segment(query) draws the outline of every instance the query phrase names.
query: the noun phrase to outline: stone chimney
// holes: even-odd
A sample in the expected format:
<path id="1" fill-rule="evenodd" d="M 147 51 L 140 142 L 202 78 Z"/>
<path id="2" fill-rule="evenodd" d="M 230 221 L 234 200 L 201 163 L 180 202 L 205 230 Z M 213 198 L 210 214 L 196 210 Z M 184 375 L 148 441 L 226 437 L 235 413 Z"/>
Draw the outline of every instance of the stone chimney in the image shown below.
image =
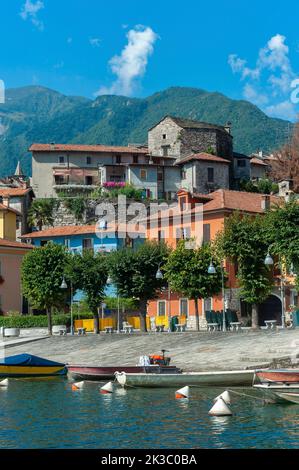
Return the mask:
<path id="1" fill-rule="evenodd" d="M 231 128 L 232 124 L 229 120 L 224 126 L 225 129 L 228 134 L 231 134 Z"/>
<path id="2" fill-rule="evenodd" d="M 283 180 L 278 183 L 279 189 L 279 196 L 283 197 L 290 196 L 288 195 L 294 191 L 292 191 L 293 187 L 293 181 L 289 179 L 287 180 Z"/>
<path id="3" fill-rule="evenodd" d="M 266 211 L 270 209 L 271 202 L 270 195 L 264 194 L 261 197 L 261 209 L 264 211 Z"/>

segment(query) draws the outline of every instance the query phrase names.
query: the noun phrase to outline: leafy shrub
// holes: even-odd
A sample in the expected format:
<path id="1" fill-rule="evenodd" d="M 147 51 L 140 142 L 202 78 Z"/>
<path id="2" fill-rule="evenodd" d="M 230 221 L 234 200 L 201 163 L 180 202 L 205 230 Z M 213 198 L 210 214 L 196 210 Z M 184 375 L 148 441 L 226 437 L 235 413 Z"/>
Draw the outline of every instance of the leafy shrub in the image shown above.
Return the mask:
<path id="1" fill-rule="evenodd" d="M 72 198 L 68 198 L 64 199 L 64 205 L 72 215 L 74 215 L 77 221 L 81 221 L 83 218 L 84 213 L 86 208 L 86 205 L 85 198 L 81 197 L 76 197 Z"/>

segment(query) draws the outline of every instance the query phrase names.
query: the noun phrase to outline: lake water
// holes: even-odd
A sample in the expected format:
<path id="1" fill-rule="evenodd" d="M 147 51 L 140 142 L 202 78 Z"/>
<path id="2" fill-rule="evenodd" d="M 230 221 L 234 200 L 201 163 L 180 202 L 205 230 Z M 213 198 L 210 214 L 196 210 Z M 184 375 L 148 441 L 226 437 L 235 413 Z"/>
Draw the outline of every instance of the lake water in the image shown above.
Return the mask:
<path id="1" fill-rule="evenodd" d="M 123 448 L 299 448 L 299 405 L 265 405 L 260 401 L 234 396 L 231 408 L 234 414 L 232 417 L 210 417 L 208 412 L 212 405 L 212 399 L 224 389 L 194 388 L 188 402 L 174 399 L 174 389 L 118 389 L 111 395 L 103 395 L 99 393 L 99 383 L 86 382 L 82 390 L 73 392 L 67 379 L 56 379 L 15 380 L 11 379 L 7 389 L 0 388 L 0 448 L 47 448 L 51 449 L 84 448 L 102 448 L 106 449 Z"/>

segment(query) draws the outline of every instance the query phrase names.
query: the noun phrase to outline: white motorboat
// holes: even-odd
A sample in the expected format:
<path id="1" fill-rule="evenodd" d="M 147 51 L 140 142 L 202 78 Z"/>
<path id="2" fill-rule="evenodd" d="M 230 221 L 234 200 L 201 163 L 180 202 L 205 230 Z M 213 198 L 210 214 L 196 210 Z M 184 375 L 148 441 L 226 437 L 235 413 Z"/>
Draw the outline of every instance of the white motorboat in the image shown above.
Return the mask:
<path id="1" fill-rule="evenodd" d="M 139 373 L 116 372 L 115 375 L 119 384 L 124 387 L 172 387 L 185 385 L 202 387 L 203 386 L 252 386 L 255 370 L 237 370 L 235 371 L 196 372 L 184 372 L 179 374 L 175 373 L 161 374 L 151 373 L 153 374 Z"/>

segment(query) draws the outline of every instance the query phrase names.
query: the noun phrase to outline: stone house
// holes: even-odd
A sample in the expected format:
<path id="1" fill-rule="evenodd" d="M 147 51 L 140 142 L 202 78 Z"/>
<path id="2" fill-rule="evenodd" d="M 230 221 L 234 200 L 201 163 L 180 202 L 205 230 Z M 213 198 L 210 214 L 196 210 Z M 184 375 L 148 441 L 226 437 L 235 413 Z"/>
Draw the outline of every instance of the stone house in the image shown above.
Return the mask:
<path id="1" fill-rule="evenodd" d="M 250 175 L 250 170 L 256 179 L 256 174 L 260 172 L 255 161 L 250 167 L 248 157 L 233 153 L 233 138 L 231 134 L 230 124 L 223 126 L 170 116 L 166 116 L 148 131 L 148 146 L 142 145 L 114 146 L 99 145 L 33 144 L 29 149 L 32 153 L 32 185 L 37 198 L 56 197 L 58 193 L 72 188 L 78 194 L 90 191 L 107 182 L 120 182 L 129 183 L 144 191 L 144 196 L 154 199 L 175 199 L 178 190 L 183 187 L 193 192 L 208 193 L 219 188 L 234 188 L 234 176 L 238 179 L 243 174 Z"/>
<path id="2" fill-rule="evenodd" d="M 233 138 L 230 132 L 230 124 L 225 127 L 213 124 L 170 116 L 166 116 L 148 131 L 148 149 L 150 154 L 158 156 L 165 156 L 174 157 L 177 159 L 181 159 L 195 153 L 208 152 L 232 161 L 233 153 Z"/>

